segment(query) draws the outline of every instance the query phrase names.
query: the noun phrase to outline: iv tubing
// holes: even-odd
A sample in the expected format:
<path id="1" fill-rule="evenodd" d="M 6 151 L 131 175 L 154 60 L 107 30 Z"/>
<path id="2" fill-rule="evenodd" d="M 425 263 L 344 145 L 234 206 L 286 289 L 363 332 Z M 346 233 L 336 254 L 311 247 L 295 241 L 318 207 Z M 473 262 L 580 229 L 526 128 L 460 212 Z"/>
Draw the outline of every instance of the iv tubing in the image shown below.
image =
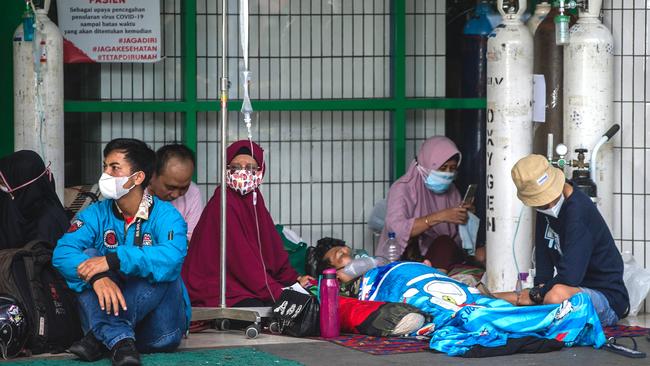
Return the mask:
<path id="1" fill-rule="evenodd" d="M 516 255 L 515 246 L 516 248 L 516 240 L 521 220 L 524 210 L 525 206 L 522 204 L 517 221 L 515 232 L 513 237 L 512 246 L 512 253 L 516 271 L 517 275 L 517 286 L 516 288 L 517 292 L 521 291 L 521 287 L 520 272 Z"/>

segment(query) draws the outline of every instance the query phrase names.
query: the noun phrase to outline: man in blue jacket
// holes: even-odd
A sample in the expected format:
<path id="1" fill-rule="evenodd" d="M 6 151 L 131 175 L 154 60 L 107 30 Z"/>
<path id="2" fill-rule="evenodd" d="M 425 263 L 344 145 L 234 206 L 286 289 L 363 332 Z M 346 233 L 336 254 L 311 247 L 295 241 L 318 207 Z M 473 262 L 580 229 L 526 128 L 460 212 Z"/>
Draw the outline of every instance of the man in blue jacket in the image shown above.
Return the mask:
<path id="1" fill-rule="evenodd" d="M 99 181 L 99 188 L 105 200 L 92 205 L 81 213 L 58 243 L 53 256 L 53 264 L 64 276 L 70 288 L 78 293 L 85 337 L 71 346 L 70 351 L 84 361 L 94 361 L 103 357 L 109 349 L 113 365 L 140 365 L 139 352 L 171 351 L 177 347 L 187 330 L 191 313 L 188 297 L 180 273 L 187 248 L 185 221 L 173 206 L 146 193 L 144 189 L 152 176 L 156 155 L 144 142 L 132 139 L 117 139 L 108 143 L 104 150 L 104 171 Z"/>
<path id="2" fill-rule="evenodd" d="M 580 291 L 589 295 L 603 326 L 608 326 L 627 316 L 629 309 L 629 297 L 623 281 L 623 261 L 608 227 L 596 206 L 587 195 L 574 187 L 572 182 L 566 180 L 562 171 L 550 165 L 546 158 L 540 155 L 530 155 L 518 161 L 512 169 L 511 174 L 517 189 L 517 195 L 524 204 L 537 209 L 535 243 L 536 275 L 534 288 L 522 292 L 514 302 L 520 305 L 561 303 Z"/>

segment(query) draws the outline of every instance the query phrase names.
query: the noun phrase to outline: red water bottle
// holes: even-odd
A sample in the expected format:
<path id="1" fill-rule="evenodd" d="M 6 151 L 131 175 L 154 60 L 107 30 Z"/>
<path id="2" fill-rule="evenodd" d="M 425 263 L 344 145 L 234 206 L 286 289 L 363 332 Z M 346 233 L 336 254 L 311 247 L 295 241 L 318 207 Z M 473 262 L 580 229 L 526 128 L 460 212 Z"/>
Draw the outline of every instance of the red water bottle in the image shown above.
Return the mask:
<path id="1" fill-rule="evenodd" d="M 336 269 L 325 269 L 323 273 L 320 285 L 320 335 L 324 338 L 331 338 L 339 336 L 340 332 L 340 321 L 338 311 L 338 299 L 339 285 L 336 276 Z"/>

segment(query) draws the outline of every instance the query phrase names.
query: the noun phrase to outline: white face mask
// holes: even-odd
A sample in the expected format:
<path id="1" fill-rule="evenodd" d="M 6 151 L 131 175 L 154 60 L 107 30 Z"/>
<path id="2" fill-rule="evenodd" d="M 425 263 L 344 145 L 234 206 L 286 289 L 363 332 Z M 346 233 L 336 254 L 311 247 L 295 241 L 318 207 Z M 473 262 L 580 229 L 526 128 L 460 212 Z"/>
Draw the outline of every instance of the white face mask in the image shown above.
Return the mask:
<path id="1" fill-rule="evenodd" d="M 552 207 L 543 210 L 537 209 L 537 211 L 543 214 L 556 218 L 558 217 L 563 203 L 564 201 L 564 197 L 563 193 L 560 197 L 560 198 L 556 204 Z"/>
<path id="2" fill-rule="evenodd" d="M 98 182 L 99 188 L 101 193 L 103 197 L 116 200 L 122 197 L 128 193 L 132 189 L 136 186 L 135 184 L 129 188 L 123 188 L 123 186 L 133 175 L 137 174 L 137 172 L 129 176 L 123 177 L 114 177 L 106 173 L 103 173 Z"/>

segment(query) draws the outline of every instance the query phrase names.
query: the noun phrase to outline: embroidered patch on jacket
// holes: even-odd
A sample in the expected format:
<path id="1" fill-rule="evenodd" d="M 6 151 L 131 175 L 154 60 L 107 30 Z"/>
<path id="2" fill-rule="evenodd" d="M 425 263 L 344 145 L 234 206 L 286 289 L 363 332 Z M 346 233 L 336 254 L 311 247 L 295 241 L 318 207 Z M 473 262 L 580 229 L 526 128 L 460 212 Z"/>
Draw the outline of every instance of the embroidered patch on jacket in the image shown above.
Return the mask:
<path id="1" fill-rule="evenodd" d="M 152 234 L 146 233 L 143 234 L 142 245 L 145 246 L 151 246 L 153 243 L 151 235 Z"/>
<path id="2" fill-rule="evenodd" d="M 83 226 L 85 224 L 80 220 L 76 219 L 72 221 L 71 225 L 67 231 L 68 233 L 72 233 L 75 232 Z"/>
<path id="3" fill-rule="evenodd" d="M 109 229 L 104 232 L 103 238 L 104 244 L 107 248 L 112 249 L 113 249 L 117 248 L 118 244 L 116 235 L 114 230 Z"/>

